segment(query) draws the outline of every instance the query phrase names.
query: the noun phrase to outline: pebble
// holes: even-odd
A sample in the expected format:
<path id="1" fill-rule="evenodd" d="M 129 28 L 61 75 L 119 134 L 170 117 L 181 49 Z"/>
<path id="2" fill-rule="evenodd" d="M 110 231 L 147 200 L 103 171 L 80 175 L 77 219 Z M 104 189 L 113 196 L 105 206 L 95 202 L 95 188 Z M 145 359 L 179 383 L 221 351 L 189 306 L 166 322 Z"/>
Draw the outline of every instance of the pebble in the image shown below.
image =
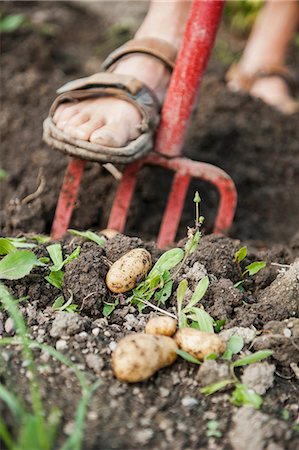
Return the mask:
<path id="1" fill-rule="evenodd" d="M 68 345 L 66 341 L 61 339 L 56 342 L 56 350 L 58 351 L 62 351 L 68 348 Z"/>
<path id="2" fill-rule="evenodd" d="M 93 329 L 92 328 L 92 333 L 94 336 L 98 336 L 100 331 L 100 329 L 101 328 L 97 327 Z"/>
<path id="3" fill-rule="evenodd" d="M 88 334 L 84 331 L 82 332 L 81 332 L 75 336 L 76 341 L 81 342 L 83 342 L 87 340 L 88 336 Z"/>
<path id="4" fill-rule="evenodd" d="M 93 370 L 98 374 L 100 374 L 102 367 L 103 369 L 104 363 L 103 359 L 99 356 L 91 353 L 86 356 L 86 362 L 87 366 Z"/>
<path id="5" fill-rule="evenodd" d="M 9 318 L 5 321 L 4 328 L 6 332 L 7 333 L 11 333 L 14 329 L 14 323 L 12 319 L 10 318 Z"/>
<path id="6" fill-rule="evenodd" d="M 170 390 L 162 387 L 159 388 L 160 396 L 163 398 L 165 398 L 169 396 L 170 392 Z"/>
<path id="7" fill-rule="evenodd" d="M 154 432 L 153 430 L 149 428 L 145 428 L 145 429 L 138 430 L 134 432 L 134 440 L 139 444 L 143 445 L 145 444 L 151 440 L 154 434 Z"/>
<path id="8" fill-rule="evenodd" d="M 67 422 L 63 429 L 64 433 L 68 436 L 70 436 L 74 431 L 75 423 L 72 421 L 68 422 Z"/>
<path id="9" fill-rule="evenodd" d="M 290 329 L 288 328 L 284 328 L 283 333 L 285 337 L 290 338 L 292 335 L 292 333 Z"/>
<path id="10" fill-rule="evenodd" d="M 117 343 L 115 341 L 112 341 L 109 343 L 109 347 L 112 352 L 115 351 L 116 347 L 117 347 Z"/>
<path id="11" fill-rule="evenodd" d="M 192 407 L 198 404 L 199 402 L 196 398 L 192 397 L 186 397 L 188 396 L 184 397 L 181 401 L 182 405 L 188 407 Z"/>

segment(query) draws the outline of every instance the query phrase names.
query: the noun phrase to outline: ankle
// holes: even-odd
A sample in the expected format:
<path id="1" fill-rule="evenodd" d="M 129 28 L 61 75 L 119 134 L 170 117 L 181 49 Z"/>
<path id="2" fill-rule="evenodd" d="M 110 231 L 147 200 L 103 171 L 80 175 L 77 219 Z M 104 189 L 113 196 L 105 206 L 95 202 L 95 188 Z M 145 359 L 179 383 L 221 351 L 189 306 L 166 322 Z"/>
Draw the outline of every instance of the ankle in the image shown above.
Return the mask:
<path id="1" fill-rule="evenodd" d="M 112 72 L 120 74 L 134 76 L 155 92 L 160 102 L 162 102 L 167 88 L 170 77 L 170 72 L 163 63 L 154 57 L 149 55 L 134 54 L 120 61 Z"/>

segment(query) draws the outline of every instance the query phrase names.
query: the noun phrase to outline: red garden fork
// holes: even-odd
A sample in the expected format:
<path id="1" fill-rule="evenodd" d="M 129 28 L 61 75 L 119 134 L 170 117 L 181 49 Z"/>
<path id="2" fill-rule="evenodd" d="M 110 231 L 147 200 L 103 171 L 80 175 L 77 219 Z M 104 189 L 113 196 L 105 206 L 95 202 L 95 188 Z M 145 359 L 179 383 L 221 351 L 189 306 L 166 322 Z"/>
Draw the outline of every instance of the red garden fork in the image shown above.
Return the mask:
<path id="1" fill-rule="evenodd" d="M 158 235 L 157 244 L 161 249 L 175 240 L 188 187 L 193 176 L 211 183 L 218 189 L 220 196 L 218 209 L 213 232 L 225 234 L 229 229 L 233 220 L 236 206 L 237 196 L 235 185 L 229 175 L 221 169 L 210 164 L 194 161 L 180 156 L 185 135 L 205 69 L 212 49 L 224 5 L 224 1 L 214 0 L 193 0 L 181 47 L 161 114 L 161 121 L 157 136 L 154 150 L 145 158 L 127 166 L 118 187 L 107 227 L 123 233 L 127 216 L 137 179 L 137 175 L 141 167 L 148 164 L 161 166 L 174 172 L 174 176 L 171 190 Z M 53 239 L 60 239 L 68 228 L 86 161 L 72 158 L 67 169 L 57 206 L 51 234 Z"/>

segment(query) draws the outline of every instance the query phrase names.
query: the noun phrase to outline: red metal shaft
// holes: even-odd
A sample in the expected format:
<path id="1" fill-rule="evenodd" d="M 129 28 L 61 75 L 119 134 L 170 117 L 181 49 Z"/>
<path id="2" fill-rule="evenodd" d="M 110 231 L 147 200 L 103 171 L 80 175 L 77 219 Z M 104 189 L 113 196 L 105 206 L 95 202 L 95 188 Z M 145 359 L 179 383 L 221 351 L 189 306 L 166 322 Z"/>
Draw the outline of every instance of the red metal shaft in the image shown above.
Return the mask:
<path id="1" fill-rule="evenodd" d="M 53 240 L 60 239 L 65 233 L 68 227 L 73 210 L 81 180 L 86 163 L 86 161 L 80 159 L 72 158 L 70 161 L 66 171 L 62 187 L 60 192 L 53 223 L 51 233 L 51 237 Z"/>
<path id="2" fill-rule="evenodd" d="M 160 127 L 158 131 L 155 150 L 160 153 L 170 157 L 180 155 L 182 146 L 193 108 L 206 66 L 211 52 L 223 9 L 224 1 L 212 0 L 194 0 L 191 7 L 181 47 L 177 59 L 175 68 L 171 78 L 170 84 L 163 108 Z"/>

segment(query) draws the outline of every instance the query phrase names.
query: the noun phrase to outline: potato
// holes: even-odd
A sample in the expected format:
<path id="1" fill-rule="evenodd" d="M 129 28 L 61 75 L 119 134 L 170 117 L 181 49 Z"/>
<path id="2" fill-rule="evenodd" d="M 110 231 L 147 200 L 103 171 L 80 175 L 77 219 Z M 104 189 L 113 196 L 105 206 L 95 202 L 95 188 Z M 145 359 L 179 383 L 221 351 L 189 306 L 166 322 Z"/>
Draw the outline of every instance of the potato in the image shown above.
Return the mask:
<path id="1" fill-rule="evenodd" d="M 177 344 L 180 348 L 199 360 L 204 360 L 204 357 L 209 354 L 214 353 L 218 355 L 222 354 L 226 348 L 225 343 L 215 334 L 201 331 L 191 328 L 182 328 L 177 332 L 175 336 L 175 340 Z"/>
<path id="2" fill-rule="evenodd" d="M 111 229 L 104 229 L 100 231 L 100 234 L 104 236 L 108 239 L 112 239 L 114 237 L 119 234 L 119 232 L 115 230 Z"/>
<path id="3" fill-rule="evenodd" d="M 176 352 L 177 346 L 175 342 L 172 338 L 164 336 L 156 336 L 148 334 L 139 333 L 135 333 L 127 336 L 119 341 L 115 350 L 112 356 L 112 366 L 115 376 L 121 381 L 131 383 L 143 381 L 147 379 L 160 369 L 171 364 L 176 360 L 177 356 Z"/>
<path id="4" fill-rule="evenodd" d="M 148 334 L 159 335 L 170 336 L 170 337 L 174 335 L 176 331 L 177 327 L 177 320 L 168 316 L 164 315 L 165 316 L 158 316 L 151 318 L 147 324 L 146 323 L 145 332 Z"/>
<path id="5" fill-rule="evenodd" d="M 152 264 L 152 259 L 150 254 L 146 249 L 138 248 L 130 251 L 115 262 L 108 271 L 106 278 L 107 287 L 114 293 L 123 293 L 131 290 L 141 281 L 151 268 Z"/>

